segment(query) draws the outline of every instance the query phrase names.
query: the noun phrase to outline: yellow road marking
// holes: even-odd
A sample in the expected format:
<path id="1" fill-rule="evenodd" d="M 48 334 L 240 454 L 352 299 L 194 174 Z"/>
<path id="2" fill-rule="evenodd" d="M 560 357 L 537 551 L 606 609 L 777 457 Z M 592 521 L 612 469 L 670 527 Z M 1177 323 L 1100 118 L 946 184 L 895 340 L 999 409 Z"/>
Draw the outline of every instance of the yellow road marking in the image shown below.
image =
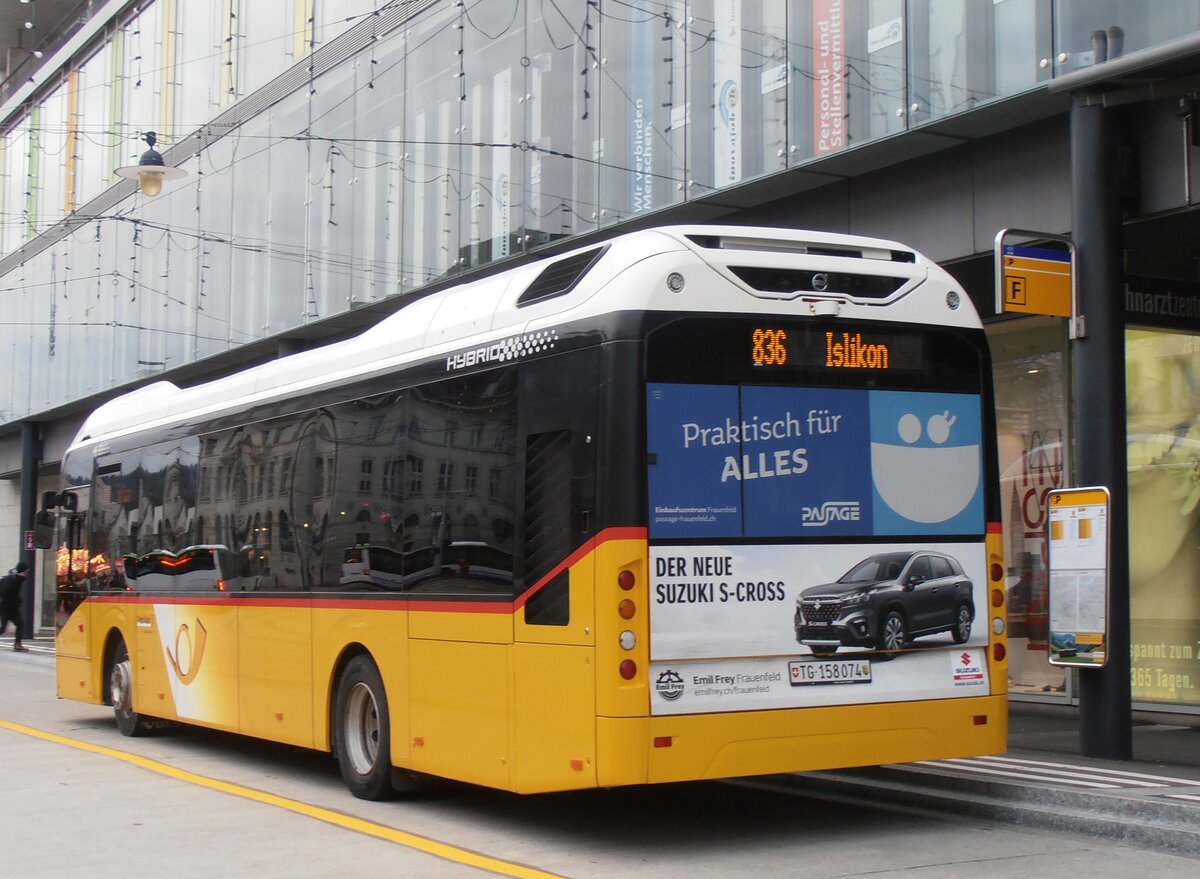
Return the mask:
<path id="1" fill-rule="evenodd" d="M 560 875 L 490 857 L 483 854 L 313 805 L 179 769 L 145 757 L 66 737 L 0 719 L 1 728 L 53 743 L 112 758 L 164 776 L 286 810 L 350 830 L 402 845 L 443 859 L 518 879 L 564 879 Z"/>

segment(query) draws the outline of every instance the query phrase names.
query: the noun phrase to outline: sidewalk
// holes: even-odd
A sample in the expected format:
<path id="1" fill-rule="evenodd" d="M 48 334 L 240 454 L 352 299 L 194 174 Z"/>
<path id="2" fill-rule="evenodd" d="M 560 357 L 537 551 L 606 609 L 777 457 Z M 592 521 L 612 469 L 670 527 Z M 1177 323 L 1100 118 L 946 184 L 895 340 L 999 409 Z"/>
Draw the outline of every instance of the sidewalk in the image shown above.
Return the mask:
<path id="1" fill-rule="evenodd" d="M 30 654 L 53 656 L 55 652 L 54 639 L 50 636 L 27 638 L 22 642 L 29 650 Z M 12 651 L 14 639 L 11 624 L 8 633 L 0 637 L 0 651 Z"/>
<path id="2" fill-rule="evenodd" d="M 1001 821 L 1037 828 L 1100 836 L 1140 847 L 1200 858 L 1200 717 L 1157 714 L 1134 714 L 1133 761 L 1100 760 L 1081 757 L 1077 711 L 1073 707 L 1014 702 L 1010 704 L 1009 748 L 1005 755 L 772 777 L 771 783 L 833 799 L 863 801 L 882 806 Z"/>

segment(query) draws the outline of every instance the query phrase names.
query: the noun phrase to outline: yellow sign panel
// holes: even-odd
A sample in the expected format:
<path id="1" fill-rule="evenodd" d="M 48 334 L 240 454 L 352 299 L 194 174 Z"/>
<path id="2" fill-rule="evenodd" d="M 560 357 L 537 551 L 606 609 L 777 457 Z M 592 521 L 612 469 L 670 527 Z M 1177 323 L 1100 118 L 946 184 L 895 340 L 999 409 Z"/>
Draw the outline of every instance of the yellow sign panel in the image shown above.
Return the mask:
<path id="1" fill-rule="evenodd" d="M 1064 252 L 1010 246 L 1004 248 L 1002 268 L 1003 310 L 1009 312 L 1030 313 L 1065 317 L 1071 317 L 1072 282 L 1070 254 Z"/>
<path id="2" fill-rule="evenodd" d="M 1051 508 L 1062 508 L 1074 506 L 1088 506 L 1107 505 L 1109 500 L 1108 490 L 1101 488 L 1064 488 L 1050 492 L 1049 501 Z"/>

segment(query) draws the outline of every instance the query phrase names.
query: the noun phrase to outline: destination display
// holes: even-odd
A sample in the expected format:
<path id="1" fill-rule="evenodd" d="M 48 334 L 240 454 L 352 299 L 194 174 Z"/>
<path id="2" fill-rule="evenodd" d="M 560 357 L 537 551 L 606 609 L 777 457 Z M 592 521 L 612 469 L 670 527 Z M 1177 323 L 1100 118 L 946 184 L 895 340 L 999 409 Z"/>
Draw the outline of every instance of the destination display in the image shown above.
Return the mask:
<path id="1" fill-rule="evenodd" d="M 792 367 L 804 369 L 818 369 L 899 372 L 919 372 L 924 366 L 924 340 L 918 335 L 885 334 L 827 330 L 823 333 L 801 333 L 781 327 L 757 327 L 750 328 L 751 362 L 754 367 Z"/>
<path id="2" fill-rule="evenodd" d="M 972 331 L 951 327 L 915 327 L 879 321 L 823 319 L 797 320 L 787 318 L 754 320 L 733 316 L 675 319 L 651 331 L 648 338 L 646 369 L 647 381 L 663 383 L 797 385 L 900 390 L 981 393 L 981 376 L 986 365 L 980 355 L 981 339 L 974 338 Z"/>

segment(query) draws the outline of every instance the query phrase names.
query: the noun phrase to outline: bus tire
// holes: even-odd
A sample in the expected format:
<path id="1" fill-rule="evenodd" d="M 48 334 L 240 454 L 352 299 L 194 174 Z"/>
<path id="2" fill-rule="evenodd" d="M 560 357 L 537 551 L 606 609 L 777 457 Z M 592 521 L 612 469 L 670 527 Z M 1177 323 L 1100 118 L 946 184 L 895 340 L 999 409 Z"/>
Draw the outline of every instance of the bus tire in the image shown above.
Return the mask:
<path id="1" fill-rule="evenodd" d="M 393 771 L 390 761 L 390 722 L 386 695 L 378 668 L 368 655 L 359 655 L 350 660 L 339 679 L 334 702 L 333 733 L 335 755 L 343 778 L 348 788 L 356 797 L 369 800 L 383 800 L 395 797 L 396 789 L 392 782 Z"/>
<path id="2" fill-rule="evenodd" d="M 114 711 L 115 724 L 122 735 L 132 737 L 144 735 L 151 729 L 151 723 L 132 708 L 133 678 L 132 666 L 124 640 L 119 640 L 116 645 L 108 677 L 108 696 Z"/>

